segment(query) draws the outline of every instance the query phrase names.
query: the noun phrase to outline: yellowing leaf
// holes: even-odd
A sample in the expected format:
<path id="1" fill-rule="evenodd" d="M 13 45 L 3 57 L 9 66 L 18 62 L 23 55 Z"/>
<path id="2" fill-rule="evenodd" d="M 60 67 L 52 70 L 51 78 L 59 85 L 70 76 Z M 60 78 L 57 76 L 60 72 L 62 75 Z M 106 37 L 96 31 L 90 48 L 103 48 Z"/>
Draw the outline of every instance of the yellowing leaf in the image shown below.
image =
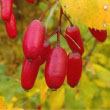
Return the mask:
<path id="1" fill-rule="evenodd" d="M 12 104 L 11 102 L 7 104 L 7 108 L 10 110 L 12 110 L 13 106 L 13 102 Z"/>
<path id="2" fill-rule="evenodd" d="M 52 92 L 50 96 L 50 106 L 51 110 L 55 110 L 53 109 L 57 110 L 55 109 L 61 109 L 62 105 L 63 107 L 65 96 L 65 88 L 63 87 L 59 89 L 60 90 L 54 91 Z"/>
<path id="3" fill-rule="evenodd" d="M 38 89 L 33 89 L 35 88 L 31 89 L 33 90 L 27 91 L 26 92 L 27 97 L 31 99 L 34 95 L 40 92 L 40 90 Z"/>
<path id="4" fill-rule="evenodd" d="M 17 101 L 17 97 L 13 97 L 12 100 L 12 102 L 16 102 Z"/>
<path id="5" fill-rule="evenodd" d="M 99 79 L 104 82 L 107 86 L 108 87 L 110 87 L 110 71 L 99 65 L 95 64 L 93 64 L 94 68 Z"/>
<path id="6" fill-rule="evenodd" d="M 80 91 L 80 95 L 82 99 L 85 103 L 86 107 L 89 108 L 93 98 L 96 93 L 97 95 L 98 90 L 99 91 L 96 85 L 92 82 L 91 82 L 85 72 L 84 74 L 83 72 L 80 83 L 80 89 L 79 87 Z"/>
<path id="7" fill-rule="evenodd" d="M 23 110 L 25 109 L 19 108 L 13 108 L 10 110 Z"/>
<path id="8" fill-rule="evenodd" d="M 98 59 L 97 60 L 98 62 L 103 65 L 106 65 L 108 60 L 106 56 L 103 54 L 99 53 L 95 53 L 93 57 L 91 58 L 94 60 Z M 93 58 L 96 57 L 95 59 Z"/>
<path id="9" fill-rule="evenodd" d="M 86 70 L 92 74 L 96 74 L 93 67 L 91 62 L 89 62 L 86 67 Z"/>
<path id="10" fill-rule="evenodd" d="M 81 23 L 88 27 L 92 28 L 101 29 L 99 30 L 104 29 L 110 28 L 110 5 L 109 7 L 110 3 L 110 0 L 60 0 L 61 5 L 64 11 L 76 21 Z"/>
<path id="11" fill-rule="evenodd" d="M 1 96 L 0 97 L 0 109 L 6 109 L 5 97 Z"/>
<path id="12" fill-rule="evenodd" d="M 42 104 L 45 103 L 47 96 L 48 88 L 45 81 L 45 78 L 43 78 L 41 83 L 40 90 L 40 99 Z"/>
<path id="13" fill-rule="evenodd" d="M 103 81 L 99 80 L 94 80 L 94 81 L 99 87 L 106 88 L 106 85 Z"/>
<path id="14" fill-rule="evenodd" d="M 109 107 L 110 109 L 110 92 L 108 91 L 102 91 L 101 93 L 103 101 L 103 107 L 108 109 Z"/>

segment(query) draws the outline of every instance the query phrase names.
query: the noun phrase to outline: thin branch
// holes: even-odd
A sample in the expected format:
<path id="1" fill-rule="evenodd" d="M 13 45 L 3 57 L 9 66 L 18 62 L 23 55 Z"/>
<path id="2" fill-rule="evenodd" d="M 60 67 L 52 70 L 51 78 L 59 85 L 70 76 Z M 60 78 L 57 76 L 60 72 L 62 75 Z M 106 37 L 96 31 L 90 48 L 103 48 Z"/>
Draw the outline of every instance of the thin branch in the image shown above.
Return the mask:
<path id="1" fill-rule="evenodd" d="M 8 21 L 0 20 L 1 23 L 6 23 Z"/>
<path id="2" fill-rule="evenodd" d="M 87 55 L 84 59 L 86 59 L 86 61 L 83 67 L 85 68 L 87 65 L 93 52 L 95 49 L 97 42 L 97 40 L 95 40 L 93 46 L 90 51 L 89 51 Z"/>
<path id="3" fill-rule="evenodd" d="M 69 22 L 72 27 L 73 25 L 73 24 L 69 18 L 64 12 L 63 14 Z"/>
<path id="4" fill-rule="evenodd" d="M 50 39 L 53 35 L 57 33 L 57 30 L 53 32 L 47 37 L 47 40 Z"/>
<path id="5" fill-rule="evenodd" d="M 41 22 L 48 11 L 57 1 L 58 0 L 54 0 L 56 1 L 54 2 L 50 5 L 49 6 L 40 17 L 39 19 Z"/>
<path id="6" fill-rule="evenodd" d="M 62 21 L 62 17 L 63 11 L 61 7 L 60 9 L 60 15 L 58 27 L 57 36 L 57 45 L 60 46 L 60 37 L 61 29 Z"/>

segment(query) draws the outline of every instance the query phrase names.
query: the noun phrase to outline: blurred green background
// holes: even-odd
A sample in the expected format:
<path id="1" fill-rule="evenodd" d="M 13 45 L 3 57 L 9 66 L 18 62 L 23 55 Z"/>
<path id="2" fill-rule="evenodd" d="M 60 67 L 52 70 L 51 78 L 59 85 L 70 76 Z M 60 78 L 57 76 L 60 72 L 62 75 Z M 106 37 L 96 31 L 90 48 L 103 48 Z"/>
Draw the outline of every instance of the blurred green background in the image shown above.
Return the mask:
<path id="1" fill-rule="evenodd" d="M 103 43 L 98 42 L 96 43 L 94 38 L 92 36 L 88 30 L 88 28 L 82 25 L 77 23 L 73 20 L 71 21 L 75 24 L 79 26 L 83 39 L 85 48 L 85 52 L 83 56 L 83 62 L 84 64 L 82 76 L 80 82 L 78 86 L 74 88 L 70 88 L 67 84 L 66 79 L 64 83 L 64 84 L 59 90 L 55 91 L 51 91 L 47 86 L 45 82 L 44 76 L 44 72 L 45 64 L 40 67 L 39 74 L 33 89 L 27 92 L 22 89 L 20 83 L 20 77 L 22 68 L 22 64 L 24 59 L 24 55 L 22 49 L 22 42 L 24 34 L 26 28 L 32 20 L 37 19 L 38 19 L 43 12 L 54 0 L 36 0 L 35 4 L 30 4 L 24 0 L 14 0 L 13 11 L 15 14 L 17 20 L 17 24 L 18 32 L 17 38 L 13 39 L 8 38 L 5 28 L 4 24 L 1 19 L 1 16 L 0 19 L 0 109 L 8 109 L 13 110 L 13 108 L 22 108 L 26 110 L 29 109 L 34 109 L 36 110 L 40 108 L 45 110 L 46 109 L 56 110 L 61 109 L 67 110 L 70 109 L 110 109 L 110 39 L 109 35 L 110 35 L 108 30 L 108 36 L 107 40 Z M 43 21 L 47 29 L 47 36 L 51 34 L 57 28 L 59 16 L 59 2 L 52 7 L 46 15 L 45 19 Z M 71 52 L 64 38 L 61 35 L 61 46 L 66 49 L 67 53 Z M 66 28 L 69 24 L 67 20 L 63 16 L 62 31 L 64 32 Z M 54 35 L 50 40 L 53 46 L 57 45 L 56 44 L 56 36 Z"/>

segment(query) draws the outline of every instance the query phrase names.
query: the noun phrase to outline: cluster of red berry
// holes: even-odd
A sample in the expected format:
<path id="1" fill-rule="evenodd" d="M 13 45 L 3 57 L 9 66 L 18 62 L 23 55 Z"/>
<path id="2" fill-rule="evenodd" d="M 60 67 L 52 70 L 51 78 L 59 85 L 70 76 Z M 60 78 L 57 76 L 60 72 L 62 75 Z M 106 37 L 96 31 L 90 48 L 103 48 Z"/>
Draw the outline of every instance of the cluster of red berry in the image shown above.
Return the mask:
<path id="1" fill-rule="evenodd" d="M 21 80 L 22 86 L 24 89 L 28 90 L 32 88 L 36 79 L 40 65 L 44 63 L 46 60 L 45 75 L 46 82 L 48 86 L 48 87 L 52 89 L 56 89 L 60 88 L 63 83 L 66 76 L 67 74 L 67 81 L 70 86 L 73 87 L 77 85 L 79 81 L 81 75 L 82 69 L 82 59 L 81 55 L 82 55 L 84 51 L 82 38 L 81 37 L 80 32 L 77 26 L 69 26 L 66 31 L 66 35 L 65 37 L 72 51 L 73 52 L 68 55 L 68 57 L 66 52 L 62 47 L 58 46 L 51 48 L 51 45 L 49 41 L 45 39 L 45 28 L 43 24 L 38 20 L 33 20 L 28 27 L 26 31 L 24 36 L 23 47 L 24 53 L 26 57 L 26 58 L 23 65 Z"/>
<path id="2" fill-rule="evenodd" d="M 78 85 L 81 76 L 82 70 L 82 54 L 84 53 L 84 49 L 82 37 L 81 38 L 80 32 L 77 26 L 73 25 L 72 25 L 71 21 L 67 18 L 71 25 L 68 27 L 67 28 L 65 32 L 65 36 L 61 31 L 61 21 L 63 13 L 66 17 L 67 17 L 63 12 L 61 7 L 60 14 L 59 25 L 57 31 L 56 30 L 54 34 L 57 33 L 57 46 L 53 48 L 51 48 L 51 44 L 49 41 L 49 39 L 46 39 L 45 34 L 46 36 L 46 31 L 45 27 L 42 23 L 41 20 L 45 13 L 41 16 L 40 20 L 33 20 L 29 25 L 25 33 L 23 43 L 23 48 L 24 54 L 26 58 L 25 58 L 22 70 L 21 79 L 21 84 L 24 89 L 27 90 L 31 89 L 34 85 L 39 69 L 39 68 L 46 60 L 45 73 L 45 79 L 48 86 L 50 88 L 54 90 L 55 90 L 61 87 L 64 81 L 66 76 L 67 76 L 67 83 L 72 87 L 74 87 Z M 8 34 L 10 38 L 12 38 L 16 37 L 17 32 L 16 25 L 16 20 L 14 15 L 12 12 L 12 6 L 13 0 L 2 0 L 2 18 L 5 22 L 6 20 L 6 29 Z M 102 42 L 105 41 L 105 40 L 107 36 L 107 31 L 105 30 L 101 30 L 101 31 L 89 28 L 89 29 L 91 33 L 97 40 Z M 68 55 L 67 54 L 65 50 L 60 46 L 60 38 L 59 40 L 60 34 L 65 38 L 72 52 Z M 33 3 L 34 3 L 35 0 L 27 0 L 28 2 Z"/>
<path id="3" fill-rule="evenodd" d="M 1 5 L 2 9 L 1 7 L 2 15 L 2 19 L 5 23 L 6 30 L 9 37 L 11 38 L 15 38 L 17 34 L 17 31 L 16 20 L 15 16 L 13 12 L 13 4 L 14 0 L 1 0 Z M 32 3 L 34 3 L 35 0 L 27 0 L 27 2 Z"/>
<path id="4" fill-rule="evenodd" d="M 9 37 L 11 38 L 15 38 L 17 34 L 16 20 L 14 13 L 12 12 L 13 2 L 15 0 L 1 0 L 1 4 L 2 10 L 1 8 L 2 14 L 2 20 L 5 21 L 5 25 L 6 29 L 7 32 Z"/>

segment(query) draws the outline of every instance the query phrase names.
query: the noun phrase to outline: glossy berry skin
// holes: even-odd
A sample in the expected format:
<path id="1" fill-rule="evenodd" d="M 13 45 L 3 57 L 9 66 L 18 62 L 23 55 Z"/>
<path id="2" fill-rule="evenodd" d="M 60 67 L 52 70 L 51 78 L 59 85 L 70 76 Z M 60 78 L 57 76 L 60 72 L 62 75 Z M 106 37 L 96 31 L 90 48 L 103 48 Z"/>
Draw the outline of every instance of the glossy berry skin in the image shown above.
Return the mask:
<path id="1" fill-rule="evenodd" d="M 106 40 L 107 36 L 107 31 L 105 30 L 96 30 L 92 28 L 89 28 L 89 29 L 91 33 L 96 39 L 97 40 L 101 42 L 104 42 Z"/>
<path id="2" fill-rule="evenodd" d="M 68 60 L 66 52 L 63 48 L 59 47 L 54 47 L 56 48 L 51 49 L 47 58 L 45 72 L 45 76 L 46 82 L 49 88 L 54 89 L 52 90 L 56 89 L 55 90 L 59 88 L 60 88 L 64 81 L 65 77 L 67 73 L 67 66 Z"/>
<path id="3" fill-rule="evenodd" d="M 38 72 L 39 68 L 39 63 L 37 62 L 39 62 L 37 58 L 37 60 L 33 60 L 33 62 L 29 62 L 29 60 L 27 59 L 25 59 L 24 62 L 22 69 L 21 80 L 22 89 L 23 88 L 26 90 L 30 90 L 34 85 Z"/>
<path id="4" fill-rule="evenodd" d="M 31 59 L 36 59 L 41 51 L 41 50 L 43 47 L 45 36 L 45 28 L 43 24 L 38 20 L 33 20 L 29 26 L 28 27 L 25 33 L 23 43 L 23 47 L 24 53 L 26 57 L 26 58 Z"/>
<path id="5" fill-rule="evenodd" d="M 81 38 L 80 32 L 77 26 L 69 26 L 68 28 L 67 26 L 66 33 L 65 31 L 66 35 L 65 37 L 67 41 L 69 46 L 73 52 L 75 51 L 80 53 L 82 55 L 84 53 L 84 49 L 82 37 Z M 72 41 L 73 39 L 78 45 L 78 46 Z"/>
<path id="6" fill-rule="evenodd" d="M 6 29 L 7 32 L 9 37 L 11 38 L 15 38 L 17 34 L 16 20 L 16 19 L 13 13 L 12 13 L 11 17 L 9 21 L 7 21 L 5 25 Z"/>
<path id="7" fill-rule="evenodd" d="M 2 13 L 2 20 L 6 21 L 10 20 L 10 19 L 12 12 L 12 8 L 13 0 L 1 0 L 1 2 L 2 6 L 1 4 L 2 10 L 1 9 Z"/>
<path id="8" fill-rule="evenodd" d="M 51 45 L 49 41 L 45 41 L 40 55 L 41 59 L 40 64 L 42 64 L 46 61 L 48 54 L 49 53 L 51 49 Z"/>
<path id="9" fill-rule="evenodd" d="M 27 0 L 27 2 L 32 3 L 36 2 L 34 1 L 36 0 Z"/>
<path id="10" fill-rule="evenodd" d="M 82 72 L 82 58 L 80 54 L 78 53 L 70 53 L 68 56 L 68 66 L 67 79 L 67 83 L 72 87 L 74 87 L 78 85 Z"/>

